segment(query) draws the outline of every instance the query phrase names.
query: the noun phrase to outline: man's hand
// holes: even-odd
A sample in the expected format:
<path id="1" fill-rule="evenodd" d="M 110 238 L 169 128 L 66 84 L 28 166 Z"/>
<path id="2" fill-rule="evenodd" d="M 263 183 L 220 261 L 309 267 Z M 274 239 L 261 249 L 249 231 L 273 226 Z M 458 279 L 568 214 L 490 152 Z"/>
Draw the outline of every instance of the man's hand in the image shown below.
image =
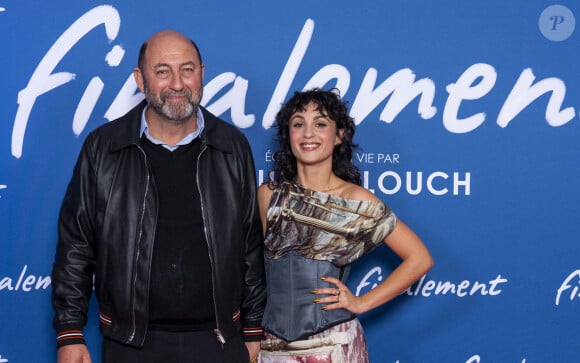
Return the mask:
<path id="1" fill-rule="evenodd" d="M 91 358 L 86 345 L 82 344 L 73 344 L 60 347 L 57 352 L 57 363 L 92 363 Z"/>
<path id="2" fill-rule="evenodd" d="M 247 348 L 249 352 L 250 362 L 257 362 L 257 360 L 260 350 L 260 342 L 245 342 Z"/>

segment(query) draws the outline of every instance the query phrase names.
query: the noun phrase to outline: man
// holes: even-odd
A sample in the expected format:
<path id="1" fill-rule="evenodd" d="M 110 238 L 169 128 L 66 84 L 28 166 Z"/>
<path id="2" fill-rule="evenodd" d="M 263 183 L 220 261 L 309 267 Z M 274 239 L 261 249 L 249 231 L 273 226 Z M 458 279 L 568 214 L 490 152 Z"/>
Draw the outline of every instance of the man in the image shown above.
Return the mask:
<path id="1" fill-rule="evenodd" d="M 57 332 L 58 362 L 90 362 L 90 356 L 84 341 L 83 333 L 93 281 L 100 311 L 100 330 L 104 336 L 102 350 L 103 362 L 247 362 L 256 360 L 262 333 L 261 322 L 265 299 L 262 247 L 263 240 L 256 198 L 255 168 L 248 142 L 239 130 L 219 119 L 201 107 L 204 67 L 197 45 L 180 33 L 167 30 L 153 35 L 141 48 L 138 65 L 134 72 L 135 80 L 147 99 L 122 117 L 98 128 L 86 138 L 64 199 L 59 219 L 59 237 L 52 277 L 52 300 L 55 311 L 54 326 Z"/>

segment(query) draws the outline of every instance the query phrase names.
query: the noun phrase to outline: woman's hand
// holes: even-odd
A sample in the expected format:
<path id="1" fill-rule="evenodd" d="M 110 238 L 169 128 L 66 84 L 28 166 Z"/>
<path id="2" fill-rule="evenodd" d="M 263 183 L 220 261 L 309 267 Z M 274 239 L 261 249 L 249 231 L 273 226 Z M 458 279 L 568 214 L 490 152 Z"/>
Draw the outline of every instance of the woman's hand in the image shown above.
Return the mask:
<path id="1" fill-rule="evenodd" d="M 321 308 L 324 310 L 346 309 L 352 313 L 358 315 L 366 312 L 363 305 L 363 299 L 352 294 L 348 287 L 338 279 L 331 277 L 322 277 L 321 279 L 337 286 L 334 288 L 321 288 L 311 291 L 316 296 L 313 302 L 319 304 L 326 304 Z"/>

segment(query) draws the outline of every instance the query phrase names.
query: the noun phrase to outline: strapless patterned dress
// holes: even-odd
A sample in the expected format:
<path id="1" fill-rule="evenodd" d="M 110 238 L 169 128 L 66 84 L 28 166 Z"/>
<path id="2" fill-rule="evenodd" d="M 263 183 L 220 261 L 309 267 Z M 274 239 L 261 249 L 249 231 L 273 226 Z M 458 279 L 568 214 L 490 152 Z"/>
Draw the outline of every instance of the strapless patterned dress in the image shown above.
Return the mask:
<path id="1" fill-rule="evenodd" d="M 361 325 L 354 315 L 343 309 L 324 311 L 321 305 L 312 302 L 311 290 L 323 287 L 319 274 L 333 276 L 346 282 L 350 263 L 376 248 L 396 226 L 396 215 L 381 201 L 362 201 L 346 199 L 341 197 L 308 189 L 294 183 L 282 183 L 273 192 L 266 215 L 265 259 L 268 296 L 263 324 L 266 332 L 261 344 L 260 362 L 267 363 L 300 362 L 334 363 L 345 362 L 351 363 L 368 362 L 367 346 Z"/>

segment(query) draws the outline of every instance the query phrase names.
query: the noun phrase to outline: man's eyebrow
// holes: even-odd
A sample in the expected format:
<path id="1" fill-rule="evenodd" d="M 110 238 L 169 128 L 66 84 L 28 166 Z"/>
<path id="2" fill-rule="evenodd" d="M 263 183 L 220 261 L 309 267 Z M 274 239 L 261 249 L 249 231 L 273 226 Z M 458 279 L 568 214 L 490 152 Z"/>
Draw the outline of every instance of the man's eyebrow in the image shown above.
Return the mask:
<path id="1" fill-rule="evenodd" d="M 196 65 L 196 63 L 192 61 L 188 61 L 178 65 L 181 67 L 189 65 Z M 166 63 L 159 63 L 155 65 L 154 68 L 167 67 L 171 66 L 170 65 Z"/>

